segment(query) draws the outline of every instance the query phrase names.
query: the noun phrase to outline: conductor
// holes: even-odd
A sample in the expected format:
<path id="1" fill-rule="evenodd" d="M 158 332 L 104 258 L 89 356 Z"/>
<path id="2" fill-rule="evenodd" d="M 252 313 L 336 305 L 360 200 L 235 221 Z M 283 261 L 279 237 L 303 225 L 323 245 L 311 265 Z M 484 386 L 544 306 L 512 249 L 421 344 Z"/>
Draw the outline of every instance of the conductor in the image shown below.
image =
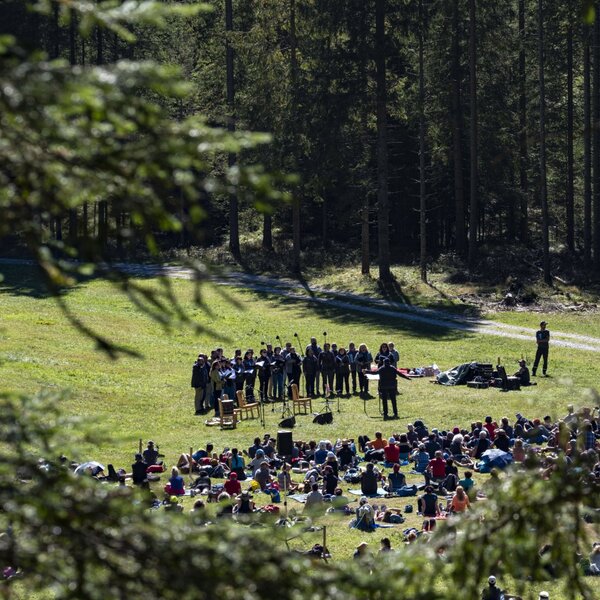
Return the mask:
<path id="1" fill-rule="evenodd" d="M 383 405 L 384 416 L 384 420 L 389 420 L 390 418 L 388 411 L 388 399 L 391 401 L 393 413 L 392 419 L 398 419 L 398 415 L 396 398 L 397 392 L 397 377 L 399 376 L 409 380 L 411 379 L 391 365 L 389 358 L 385 358 L 382 366 L 378 368 L 376 372 L 379 376 L 379 389 Z"/>

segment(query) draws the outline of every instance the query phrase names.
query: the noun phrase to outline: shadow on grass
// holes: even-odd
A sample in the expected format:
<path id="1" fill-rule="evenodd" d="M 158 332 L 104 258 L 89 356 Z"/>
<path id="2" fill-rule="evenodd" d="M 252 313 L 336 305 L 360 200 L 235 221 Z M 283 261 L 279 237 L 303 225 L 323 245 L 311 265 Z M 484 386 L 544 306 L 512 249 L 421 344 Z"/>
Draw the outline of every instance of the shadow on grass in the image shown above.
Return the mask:
<path id="1" fill-rule="evenodd" d="M 44 281 L 44 275 L 39 267 L 33 264 L 22 264 L 18 265 L 6 264 L 1 264 L 0 269 L 3 279 L 0 283 L 0 294 L 5 294 L 15 296 L 25 296 L 38 299 L 46 299 L 54 296 Z M 64 295 L 75 289 L 77 285 L 71 287 L 61 289 L 59 293 Z"/>
<path id="2" fill-rule="evenodd" d="M 350 308 L 339 307 L 322 301 L 315 302 L 308 298 L 306 300 L 257 290 L 246 290 L 264 300 L 274 303 L 281 307 L 289 306 L 290 307 L 301 308 L 322 319 L 345 326 L 352 324 L 371 329 L 388 329 L 391 335 L 398 330 L 411 337 L 433 341 L 453 341 L 462 339 L 471 332 L 476 333 L 475 323 L 461 323 L 461 330 L 453 329 L 450 323 L 446 326 L 439 324 L 429 324 L 425 322 L 412 319 L 413 315 L 409 312 L 405 315 L 398 313 L 398 317 L 364 312 Z M 334 340 L 335 335 L 330 339 Z"/>

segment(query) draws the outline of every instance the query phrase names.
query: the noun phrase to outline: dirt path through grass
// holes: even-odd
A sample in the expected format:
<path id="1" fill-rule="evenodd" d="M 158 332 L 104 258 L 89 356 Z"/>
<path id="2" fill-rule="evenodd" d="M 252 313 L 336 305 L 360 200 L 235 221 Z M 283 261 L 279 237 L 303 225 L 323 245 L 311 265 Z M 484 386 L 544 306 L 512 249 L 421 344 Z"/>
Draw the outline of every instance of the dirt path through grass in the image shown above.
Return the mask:
<path id="1" fill-rule="evenodd" d="M 365 295 L 338 291 L 302 283 L 291 279 L 224 271 L 210 277 L 215 284 L 239 287 L 270 295 L 275 294 L 291 300 L 334 307 L 339 309 L 422 323 L 426 325 L 480 334 L 522 340 L 533 340 L 536 329 L 503 323 L 478 317 L 458 315 L 443 311 L 424 308 Z M 146 277 L 159 276 L 181 279 L 191 279 L 195 276 L 193 270 L 184 267 L 126 263 L 120 263 L 115 266 L 132 276 Z M 555 346 L 600 353 L 600 338 L 552 330 L 552 345 Z M 9 264 L 33 264 L 33 261 L 14 259 L 0 259 L 0 263 Z"/>

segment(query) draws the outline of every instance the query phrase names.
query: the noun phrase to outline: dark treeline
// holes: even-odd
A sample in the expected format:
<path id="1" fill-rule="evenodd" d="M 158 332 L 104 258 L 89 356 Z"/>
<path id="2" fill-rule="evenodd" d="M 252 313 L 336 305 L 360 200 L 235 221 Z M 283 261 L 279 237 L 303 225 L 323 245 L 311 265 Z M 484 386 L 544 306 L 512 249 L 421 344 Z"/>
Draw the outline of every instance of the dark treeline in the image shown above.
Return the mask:
<path id="1" fill-rule="evenodd" d="M 273 142 L 237 156 L 226 154 L 215 159 L 214 170 L 234 168 L 237 161 L 259 162 L 269 172 L 297 173 L 300 181 L 293 188 L 295 201 L 261 215 L 246 198 L 220 194 L 206 197 L 207 220 L 200 242 L 206 245 L 227 242 L 234 255 L 239 254 L 239 238 L 253 237 L 266 250 L 285 251 L 299 267 L 302 252 L 325 248 L 331 253 L 361 261 L 365 273 L 376 258 L 382 279 L 388 278 L 390 262 L 421 259 L 424 278 L 427 259 L 453 251 L 475 270 L 481 244 L 521 244 L 538 249 L 547 281 L 550 276 L 550 253 L 561 253 L 600 270 L 600 20 L 593 21 L 592 3 L 575 0 L 411 0 L 210 0 L 213 11 L 186 21 L 175 21 L 164 32 L 136 27 L 137 41 L 131 45 L 110 33 L 95 31 L 86 39 L 57 13 L 45 17 L 28 11 L 22 2 L 4 2 L 0 8 L 2 28 L 76 65 L 107 64 L 118 60 L 150 58 L 179 65 L 193 89 L 188 101 L 168 107 L 176 120 L 199 112 L 226 128 L 272 132 Z M 48 223 L 51 234 L 74 242 L 93 235 L 121 253 L 126 252 L 112 236 L 128 219 L 108 197 L 84 206 Z M 163 239 L 164 246 L 198 244 L 198 238 L 184 234 Z M 174 203 L 180 202 L 176 189 L 170 191 Z"/>

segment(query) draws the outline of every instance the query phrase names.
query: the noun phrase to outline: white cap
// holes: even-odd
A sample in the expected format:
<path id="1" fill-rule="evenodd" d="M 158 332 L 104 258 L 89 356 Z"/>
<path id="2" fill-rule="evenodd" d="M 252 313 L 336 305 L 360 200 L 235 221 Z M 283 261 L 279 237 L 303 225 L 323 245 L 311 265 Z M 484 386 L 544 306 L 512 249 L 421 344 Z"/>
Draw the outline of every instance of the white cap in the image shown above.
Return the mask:
<path id="1" fill-rule="evenodd" d="M 539 594 L 539 598 L 540 600 L 544 599 L 548 599 L 550 598 L 549 593 L 545 591 L 541 591 Z"/>
<path id="2" fill-rule="evenodd" d="M 495 585 L 496 583 L 496 577 L 492 575 L 488 579 L 489 584 L 491 585 Z"/>

